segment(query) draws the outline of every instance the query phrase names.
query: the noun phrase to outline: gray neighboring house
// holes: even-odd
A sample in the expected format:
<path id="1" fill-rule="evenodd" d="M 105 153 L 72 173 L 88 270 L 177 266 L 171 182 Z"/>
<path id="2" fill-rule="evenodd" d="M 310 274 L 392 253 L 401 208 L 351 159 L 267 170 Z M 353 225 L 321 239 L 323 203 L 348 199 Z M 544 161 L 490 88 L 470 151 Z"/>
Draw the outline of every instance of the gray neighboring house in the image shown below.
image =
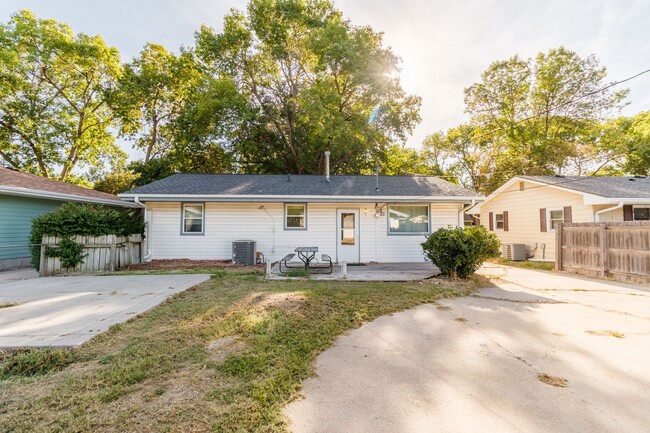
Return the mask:
<path id="1" fill-rule="evenodd" d="M 558 222 L 650 221 L 650 178 L 643 176 L 602 177 L 598 176 L 518 176 L 511 179 L 491 194 L 481 203 L 469 212 L 473 214 L 480 214 L 480 221 L 483 226 L 497 234 L 504 244 L 517 243 L 526 244 L 529 255 L 535 259 L 551 261 L 555 259 L 555 235 L 554 224 Z"/>
<path id="2" fill-rule="evenodd" d="M 5 267 L 22 266 L 29 262 L 30 248 L 28 244 L 32 221 L 37 216 L 54 211 L 65 202 L 72 202 L 100 204 L 118 207 L 133 206 L 120 200 L 117 196 L 15 170 L 0 166 L 0 271 Z"/>
<path id="3" fill-rule="evenodd" d="M 177 174 L 121 194 L 123 200 L 144 204 L 147 227 L 147 241 L 145 259 L 210 259 L 227 260 L 232 257 L 232 242 L 236 240 L 254 240 L 267 260 L 279 260 L 299 246 L 315 246 L 338 262 L 358 263 L 373 262 L 411 262 L 425 260 L 420 244 L 430 232 L 442 227 L 463 225 L 464 209 L 476 203 L 482 196 L 436 177 L 420 176 L 361 176 L 206 174 Z"/>

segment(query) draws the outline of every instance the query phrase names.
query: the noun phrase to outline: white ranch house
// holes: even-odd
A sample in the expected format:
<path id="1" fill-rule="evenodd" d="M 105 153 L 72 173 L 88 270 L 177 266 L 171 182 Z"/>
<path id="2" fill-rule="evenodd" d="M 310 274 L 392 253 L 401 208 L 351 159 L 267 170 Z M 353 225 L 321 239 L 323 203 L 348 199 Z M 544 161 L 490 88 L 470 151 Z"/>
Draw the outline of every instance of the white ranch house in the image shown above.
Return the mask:
<path id="1" fill-rule="evenodd" d="M 277 261 L 301 246 L 318 246 L 319 253 L 328 254 L 336 262 L 360 263 L 375 262 L 422 262 L 424 258 L 420 244 L 428 234 L 442 227 L 463 225 L 464 210 L 484 197 L 437 177 L 415 176 L 342 176 L 213 174 L 177 174 L 119 195 L 124 200 L 145 205 L 146 233 L 145 259 L 180 259 L 227 260 L 232 257 L 232 241 L 253 239 L 266 260 Z"/>

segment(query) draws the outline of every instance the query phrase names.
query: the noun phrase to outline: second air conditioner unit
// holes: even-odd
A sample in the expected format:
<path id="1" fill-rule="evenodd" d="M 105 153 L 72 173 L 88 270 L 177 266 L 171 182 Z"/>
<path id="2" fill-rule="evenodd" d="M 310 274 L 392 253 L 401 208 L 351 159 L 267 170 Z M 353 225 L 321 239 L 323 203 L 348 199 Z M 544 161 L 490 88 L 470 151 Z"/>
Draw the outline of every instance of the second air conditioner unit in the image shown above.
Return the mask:
<path id="1" fill-rule="evenodd" d="M 512 261 L 522 261 L 526 260 L 526 244 L 515 243 L 511 244 L 502 244 L 502 254 L 503 258 Z"/>

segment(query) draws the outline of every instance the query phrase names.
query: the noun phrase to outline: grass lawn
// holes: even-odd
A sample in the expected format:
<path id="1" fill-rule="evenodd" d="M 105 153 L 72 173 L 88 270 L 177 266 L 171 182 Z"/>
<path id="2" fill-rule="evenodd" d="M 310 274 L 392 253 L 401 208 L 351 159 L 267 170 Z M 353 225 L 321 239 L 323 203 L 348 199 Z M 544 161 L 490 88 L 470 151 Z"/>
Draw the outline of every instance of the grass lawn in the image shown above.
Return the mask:
<path id="1" fill-rule="evenodd" d="M 499 257 L 499 258 L 488 260 L 493 263 L 510 266 L 528 269 L 542 270 L 549 271 L 553 271 L 555 267 L 555 262 L 533 261 L 528 260 L 524 261 L 512 261 Z"/>
<path id="2" fill-rule="evenodd" d="M 266 281 L 258 269 L 213 269 L 212 279 L 173 297 L 158 307 L 104 333 L 77 350 L 36 350 L 0 355 L 0 432 L 19 431 L 48 431 L 157 432 L 161 431 L 284 432 L 287 426 L 282 414 L 283 407 L 298 395 L 301 382 L 313 373 L 312 365 L 316 355 L 332 345 L 336 337 L 377 317 L 445 297 L 459 296 L 488 283 L 478 277 L 462 282 L 434 279 L 418 283 L 392 283 L 325 281 Z"/>

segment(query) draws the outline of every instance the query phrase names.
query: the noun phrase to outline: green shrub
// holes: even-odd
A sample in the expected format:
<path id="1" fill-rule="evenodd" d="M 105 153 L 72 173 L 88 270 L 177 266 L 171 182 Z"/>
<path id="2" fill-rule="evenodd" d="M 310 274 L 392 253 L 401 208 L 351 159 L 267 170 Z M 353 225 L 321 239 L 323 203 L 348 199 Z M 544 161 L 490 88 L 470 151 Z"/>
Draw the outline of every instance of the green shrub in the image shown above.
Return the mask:
<path id="1" fill-rule="evenodd" d="M 85 256 L 83 253 L 83 245 L 76 242 L 69 237 L 61 239 L 56 247 L 47 246 L 45 253 L 48 257 L 60 257 L 61 266 L 66 269 L 75 268 L 78 264 L 82 263 Z"/>
<path id="2" fill-rule="evenodd" d="M 442 228 L 428 236 L 426 241 L 421 244 L 426 257 L 439 268 L 442 274 L 447 276 L 465 278 L 475 272 L 482 264 L 487 259 L 500 256 L 499 250 L 500 242 L 496 235 L 488 232 L 481 226 L 473 226 L 466 228 Z"/>
<path id="3" fill-rule="evenodd" d="M 33 220 L 30 238 L 30 244 L 41 244 L 43 235 L 57 236 L 65 239 L 76 235 L 89 236 L 116 235 L 121 236 L 144 233 L 144 223 L 141 211 L 137 209 L 117 209 L 100 205 L 65 203 L 55 211 L 37 217 Z M 32 252 L 32 265 L 35 269 L 39 269 L 40 263 L 40 252 L 36 247 Z"/>

